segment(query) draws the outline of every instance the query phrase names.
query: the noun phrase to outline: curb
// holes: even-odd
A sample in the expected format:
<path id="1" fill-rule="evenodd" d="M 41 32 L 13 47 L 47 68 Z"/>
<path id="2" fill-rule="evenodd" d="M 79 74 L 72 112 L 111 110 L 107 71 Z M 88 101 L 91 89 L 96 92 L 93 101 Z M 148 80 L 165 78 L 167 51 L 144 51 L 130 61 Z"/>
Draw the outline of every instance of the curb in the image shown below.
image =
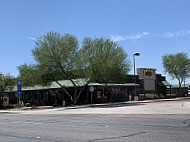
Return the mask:
<path id="1" fill-rule="evenodd" d="M 25 107 L 20 109 L 23 110 L 31 110 L 44 109 L 53 109 L 55 107 L 51 106 L 38 106 L 36 107 Z"/>
<path id="2" fill-rule="evenodd" d="M 115 106 L 120 105 L 132 104 L 136 104 L 151 103 L 161 102 L 172 101 L 177 101 L 190 100 L 190 97 L 184 97 L 186 98 L 182 98 L 168 99 L 164 99 L 152 100 L 138 101 L 131 101 L 127 102 L 113 103 L 103 104 L 106 106 L 113 106 L 111 105 Z"/>
<path id="3" fill-rule="evenodd" d="M 190 97 L 183 97 L 183 98 L 167 99 L 152 100 L 136 101 L 119 102 L 113 103 L 97 104 L 90 104 L 86 105 L 76 106 L 60 107 L 66 109 L 78 109 L 83 108 L 98 107 L 102 107 L 117 106 L 127 105 L 134 104 L 138 104 L 153 103 L 161 102 L 172 101 L 177 101 L 190 100 Z M 14 112 L 15 111 L 33 110 L 46 109 L 57 109 L 57 107 L 49 106 L 38 106 L 37 108 L 27 107 L 22 108 L 19 110 L 10 110 Z M 3 112 L 7 112 L 5 111 L 0 111 L 0 113 Z M 8 111 L 10 111 L 9 109 Z"/>
<path id="4" fill-rule="evenodd" d="M 167 99 L 151 100 L 135 101 L 119 102 L 113 103 L 97 104 L 82 105 L 80 106 L 69 106 L 64 108 L 67 109 L 78 109 L 82 108 L 95 107 L 103 107 L 114 106 L 118 106 L 132 104 L 137 104 L 152 103 L 160 102 L 173 101 L 177 101 L 190 100 L 190 97 L 186 97 L 184 98 L 183 96 L 183 98 Z"/>

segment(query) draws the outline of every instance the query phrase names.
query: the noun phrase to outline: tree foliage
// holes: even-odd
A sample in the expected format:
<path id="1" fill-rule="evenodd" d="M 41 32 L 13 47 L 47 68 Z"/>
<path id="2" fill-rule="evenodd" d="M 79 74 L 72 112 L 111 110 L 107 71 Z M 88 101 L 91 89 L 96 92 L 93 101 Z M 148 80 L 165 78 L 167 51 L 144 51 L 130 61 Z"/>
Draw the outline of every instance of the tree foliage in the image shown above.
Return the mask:
<path id="1" fill-rule="evenodd" d="M 15 86 L 16 82 L 16 79 L 12 76 L 9 74 L 3 75 L 5 74 L 0 73 L 0 89 L 1 97 L 0 101 L 1 99 L 0 104 L 1 106 L 3 102 L 2 99 L 3 101 L 3 94 L 6 89 L 7 89 L 11 90 L 14 84 Z"/>
<path id="2" fill-rule="evenodd" d="M 79 53 L 79 57 L 77 65 L 79 65 L 79 71 L 82 71 L 82 74 L 92 82 L 104 82 L 102 83 L 115 82 L 113 83 L 119 82 L 123 79 L 130 69 L 130 63 L 128 59 L 127 61 L 127 55 L 124 51 L 123 48 L 114 42 L 108 39 L 100 38 L 90 39 L 92 38 L 85 38 L 82 45 L 82 48 Z"/>
<path id="3" fill-rule="evenodd" d="M 4 89 L 9 89 L 7 88 L 11 89 L 12 85 L 15 85 L 16 84 L 16 80 L 13 75 L 12 77 L 10 74 L 6 74 L 6 75 L 0 73 L 0 92 L 2 93 L 6 90 Z"/>
<path id="4" fill-rule="evenodd" d="M 181 85 L 185 78 L 188 78 L 190 75 L 190 59 L 188 59 L 187 53 L 183 53 L 183 52 L 181 53 L 165 55 L 162 57 L 163 65 L 164 68 L 166 73 L 168 73 L 173 79 L 175 78 L 177 79 L 179 84 L 179 89 L 181 86 Z"/>
<path id="5" fill-rule="evenodd" d="M 73 71 L 75 67 L 74 61 L 79 49 L 78 40 L 74 36 L 67 34 L 66 34 L 62 36 L 58 33 L 54 32 L 50 32 L 45 35 L 37 40 L 35 49 L 32 51 L 36 61 L 37 61 L 37 66 L 41 73 L 42 80 L 47 82 L 52 81 L 56 81 L 62 88 L 65 93 L 71 98 L 72 102 L 75 102 L 77 91 L 77 87 L 75 82 L 73 81 L 72 76 Z M 64 86 L 58 82 L 58 80 L 67 79 L 71 81 L 75 89 L 74 98 L 73 97 L 65 88 L 65 86 Z"/>
<path id="6" fill-rule="evenodd" d="M 64 72 L 64 75 L 67 76 L 67 72 L 73 70 L 74 65 L 73 62 L 74 58 L 76 55 L 79 48 L 78 41 L 74 36 L 67 34 L 66 34 L 63 36 L 62 36 L 58 33 L 54 32 L 50 32 L 46 35 L 40 38 L 39 37 L 37 42 L 36 40 L 36 46 L 34 50 L 32 51 L 36 61 L 41 65 L 46 68 L 47 68 L 53 71 L 60 72 Z"/>
<path id="7" fill-rule="evenodd" d="M 22 80 L 22 86 L 33 86 L 37 84 L 45 84 L 45 82 L 43 81 L 41 69 L 39 69 L 37 65 L 29 64 L 31 65 L 24 64 L 19 66 L 18 65 L 19 75 L 18 79 L 21 80 Z"/>

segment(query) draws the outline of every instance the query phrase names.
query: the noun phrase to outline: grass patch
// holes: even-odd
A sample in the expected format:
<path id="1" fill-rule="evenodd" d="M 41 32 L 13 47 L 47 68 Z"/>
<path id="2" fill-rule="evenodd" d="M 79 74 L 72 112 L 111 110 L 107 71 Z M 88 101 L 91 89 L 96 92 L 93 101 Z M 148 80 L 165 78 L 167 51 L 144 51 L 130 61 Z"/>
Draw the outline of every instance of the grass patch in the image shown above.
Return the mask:
<path id="1" fill-rule="evenodd" d="M 169 98 L 173 98 L 176 97 L 176 94 L 167 94 L 165 95 Z"/>
<path id="2" fill-rule="evenodd" d="M 157 94 L 145 94 L 145 98 L 148 99 L 158 99 L 159 98 Z M 144 94 L 139 94 L 139 97 L 144 97 Z"/>
<path id="3" fill-rule="evenodd" d="M 32 105 L 30 103 L 26 103 L 25 105 L 26 107 L 30 107 Z"/>
<path id="4" fill-rule="evenodd" d="M 18 106 L 15 104 L 8 104 L 3 106 L 5 110 L 6 109 L 10 109 L 15 108 Z"/>

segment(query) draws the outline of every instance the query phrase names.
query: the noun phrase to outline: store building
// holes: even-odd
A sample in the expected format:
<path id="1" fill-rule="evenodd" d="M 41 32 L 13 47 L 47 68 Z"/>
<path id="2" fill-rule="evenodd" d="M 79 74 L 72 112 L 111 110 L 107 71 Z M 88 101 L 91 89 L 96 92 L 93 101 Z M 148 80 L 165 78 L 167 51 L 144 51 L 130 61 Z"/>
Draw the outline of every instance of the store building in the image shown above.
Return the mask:
<path id="1" fill-rule="evenodd" d="M 134 100 L 136 94 L 138 97 L 138 94 L 148 94 L 146 93 L 156 94 L 160 96 L 165 96 L 167 92 L 166 88 L 172 86 L 166 81 L 165 77 L 160 74 L 156 74 L 156 70 L 148 68 L 137 68 L 137 75 L 127 75 L 124 81 L 120 83 L 109 83 L 105 84 L 101 83 L 91 83 L 87 86 L 78 100 L 78 104 L 100 103 L 111 102 L 119 102 L 131 100 Z M 38 85 L 31 87 L 22 87 L 22 93 L 21 100 L 24 104 L 29 103 L 32 105 L 50 105 L 57 106 L 68 105 L 71 103 L 69 97 L 65 95 L 60 86 L 56 82 L 52 82 L 49 86 L 42 86 Z M 6 97 L 9 97 L 9 103 L 13 104 L 18 103 L 17 87 L 15 86 L 12 90 L 8 90 L 5 94 Z M 72 83 L 68 80 L 63 80 L 58 82 L 64 85 L 69 93 L 73 94 L 74 90 Z M 85 79 L 74 79 L 79 89 L 85 85 L 86 81 Z"/>

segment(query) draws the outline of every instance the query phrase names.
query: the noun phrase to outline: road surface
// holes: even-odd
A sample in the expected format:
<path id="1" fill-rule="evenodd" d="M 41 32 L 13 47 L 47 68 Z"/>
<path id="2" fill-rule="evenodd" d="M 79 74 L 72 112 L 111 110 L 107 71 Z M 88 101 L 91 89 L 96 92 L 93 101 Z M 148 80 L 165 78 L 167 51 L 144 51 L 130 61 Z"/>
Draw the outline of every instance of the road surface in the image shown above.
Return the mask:
<path id="1" fill-rule="evenodd" d="M 62 108 L 42 110 L 24 111 L 1 111 L 0 116 L 0 142 L 63 142 L 125 142 L 123 141 L 132 142 L 180 142 L 190 142 L 190 124 L 189 101 L 188 101 L 166 102 L 162 102 L 133 105 L 116 106 L 98 107 L 88 108 L 68 109 Z"/>

